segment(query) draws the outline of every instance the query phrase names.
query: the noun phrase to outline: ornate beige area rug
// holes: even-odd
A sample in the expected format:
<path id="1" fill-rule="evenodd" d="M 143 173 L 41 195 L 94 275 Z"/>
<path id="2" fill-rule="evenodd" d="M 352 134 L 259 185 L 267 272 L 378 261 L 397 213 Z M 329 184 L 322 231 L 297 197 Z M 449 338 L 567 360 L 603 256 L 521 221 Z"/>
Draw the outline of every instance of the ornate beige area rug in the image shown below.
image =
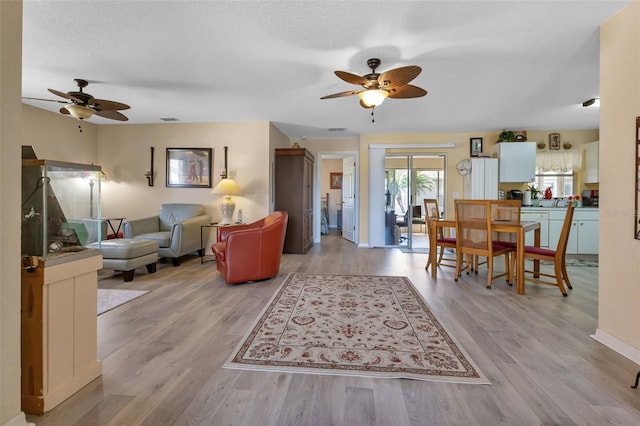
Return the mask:
<path id="1" fill-rule="evenodd" d="M 406 277 L 388 276 L 337 275 L 292 273 L 287 278 L 224 365 L 227 368 L 302 373 L 414 379 L 463 383 L 490 384 L 464 351 L 447 332 L 431 311 L 425 301 Z"/>

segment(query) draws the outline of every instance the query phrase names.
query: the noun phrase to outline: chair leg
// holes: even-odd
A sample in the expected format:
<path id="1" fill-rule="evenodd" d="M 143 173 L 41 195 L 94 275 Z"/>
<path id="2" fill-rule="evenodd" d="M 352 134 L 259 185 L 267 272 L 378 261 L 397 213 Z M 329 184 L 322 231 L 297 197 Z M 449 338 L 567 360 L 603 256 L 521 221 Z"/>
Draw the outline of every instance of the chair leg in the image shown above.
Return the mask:
<path id="1" fill-rule="evenodd" d="M 564 297 L 567 297 L 567 293 L 564 287 L 563 281 L 562 270 L 562 265 L 558 262 L 554 262 L 555 274 L 557 284 L 560 290 Z"/>
<path id="2" fill-rule="evenodd" d="M 510 270 L 510 266 L 509 261 L 510 261 L 509 257 L 509 253 L 505 253 L 504 257 L 505 263 L 506 282 L 509 283 L 511 275 Z"/>
<path id="3" fill-rule="evenodd" d="M 510 267 L 509 271 L 508 282 L 509 286 L 513 286 L 513 284 L 515 276 L 516 267 L 517 253 L 515 252 L 511 252 L 510 255 Z"/>
<path id="4" fill-rule="evenodd" d="M 487 263 L 488 273 L 487 280 L 487 284 L 486 289 L 491 289 L 492 282 L 493 278 L 493 257 L 489 258 L 488 256 L 487 258 Z"/>
<path id="5" fill-rule="evenodd" d="M 438 258 L 437 263 L 437 265 L 440 265 L 442 261 L 444 255 L 445 249 L 444 247 L 441 247 Z"/>
<path id="6" fill-rule="evenodd" d="M 564 259 L 563 258 L 561 262 L 562 268 L 562 276 L 567 285 L 567 286 L 569 289 L 573 289 L 573 288 L 569 280 L 566 268 L 566 264 Z"/>
<path id="7" fill-rule="evenodd" d="M 456 251 L 456 269 L 454 281 L 456 281 L 457 282 L 461 274 L 461 268 L 462 258 L 462 254 L 458 251 Z"/>

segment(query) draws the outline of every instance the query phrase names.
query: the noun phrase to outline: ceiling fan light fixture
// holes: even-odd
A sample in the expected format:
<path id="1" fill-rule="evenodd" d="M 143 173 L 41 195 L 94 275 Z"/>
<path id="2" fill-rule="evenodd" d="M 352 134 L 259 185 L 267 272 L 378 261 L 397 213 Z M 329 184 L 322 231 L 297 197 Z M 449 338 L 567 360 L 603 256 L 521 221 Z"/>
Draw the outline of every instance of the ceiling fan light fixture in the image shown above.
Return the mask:
<path id="1" fill-rule="evenodd" d="M 364 104 L 368 105 L 366 106 L 376 107 L 383 103 L 384 100 L 388 97 L 389 93 L 388 91 L 381 89 L 368 89 L 361 92 L 358 95 Z"/>
<path id="2" fill-rule="evenodd" d="M 585 107 L 599 107 L 600 105 L 600 99 L 598 98 L 593 98 L 583 102 L 582 106 Z"/>
<path id="3" fill-rule="evenodd" d="M 81 120 L 88 119 L 96 113 L 95 109 L 85 106 L 74 104 L 70 104 L 63 107 L 69 111 L 70 115 L 77 119 Z"/>

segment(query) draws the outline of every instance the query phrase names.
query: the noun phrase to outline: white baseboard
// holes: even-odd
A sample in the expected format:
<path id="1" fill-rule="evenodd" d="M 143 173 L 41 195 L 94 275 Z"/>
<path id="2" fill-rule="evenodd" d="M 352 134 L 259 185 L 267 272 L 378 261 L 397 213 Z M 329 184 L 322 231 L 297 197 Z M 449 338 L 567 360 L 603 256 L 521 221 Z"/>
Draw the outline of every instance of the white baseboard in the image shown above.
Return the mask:
<path id="1" fill-rule="evenodd" d="M 640 350 L 636 348 L 631 346 L 617 338 L 612 336 L 598 328 L 595 334 L 590 336 L 595 340 L 604 345 L 626 357 L 640 366 Z"/>
<path id="2" fill-rule="evenodd" d="M 4 426 L 36 426 L 34 425 L 36 424 L 27 422 L 26 417 L 24 412 L 20 412 L 19 414 L 8 422 L 3 425 Z"/>
<path id="3" fill-rule="evenodd" d="M 369 247 L 368 243 L 358 243 L 357 246 L 359 248 L 369 248 Z"/>

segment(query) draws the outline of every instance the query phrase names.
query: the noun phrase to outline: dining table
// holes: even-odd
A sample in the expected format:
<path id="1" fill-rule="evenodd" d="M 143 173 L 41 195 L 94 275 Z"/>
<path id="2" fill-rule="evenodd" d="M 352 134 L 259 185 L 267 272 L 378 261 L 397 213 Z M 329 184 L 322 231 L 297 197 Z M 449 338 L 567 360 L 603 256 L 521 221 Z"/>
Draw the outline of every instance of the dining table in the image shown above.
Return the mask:
<path id="1" fill-rule="evenodd" d="M 534 246 L 540 247 L 540 222 L 534 221 L 519 221 L 497 220 L 491 223 L 492 232 L 515 234 L 516 238 L 516 290 L 518 294 L 525 295 L 525 255 L 525 234 L 530 231 L 534 231 Z M 438 235 L 438 228 L 451 228 L 456 229 L 455 220 L 440 219 L 438 220 L 433 220 L 429 230 L 430 236 L 434 236 Z M 430 248 L 429 252 L 432 277 L 437 277 L 437 238 L 430 238 Z M 539 276 L 539 261 L 534 260 L 534 276 Z"/>

